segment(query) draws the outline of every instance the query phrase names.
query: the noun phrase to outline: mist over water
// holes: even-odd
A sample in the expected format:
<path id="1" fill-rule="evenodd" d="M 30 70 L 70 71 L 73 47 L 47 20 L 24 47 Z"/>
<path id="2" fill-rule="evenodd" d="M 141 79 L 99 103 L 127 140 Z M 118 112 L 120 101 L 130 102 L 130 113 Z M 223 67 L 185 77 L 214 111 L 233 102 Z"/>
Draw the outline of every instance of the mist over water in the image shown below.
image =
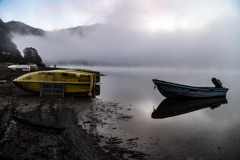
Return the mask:
<path id="1" fill-rule="evenodd" d="M 87 33 L 82 36 L 76 33 L 56 31 L 46 33 L 44 37 L 32 36 L 26 36 L 14 35 L 13 41 L 17 44 L 19 50 L 21 51 L 26 47 L 35 47 L 45 63 L 53 64 L 62 62 L 71 63 L 87 62 L 87 64 L 94 65 L 129 66 L 158 66 L 179 68 L 217 68 L 228 69 L 239 68 L 239 54 L 240 48 L 238 42 L 240 41 L 239 32 L 240 23 L 237 21 L 225 19 L 226 20 L 215 20 L 203 29 L 195 30 L 188 30 L 180 29 L 172 31 L 163 31 L 149 32 L 141 30 L 134 30 L 129 28 L 117 27 L 110 25 L 102 25 L 93 31 Z"/>
<path id="2" fill-rule="evenodd" d="M 239 125 L 240 119 L 239 114 L 240 110 L 239 105 L 239 85 L 237 85 L 240 77 L 240 72 L 236 70 L 210 69 L 182 69 L 155 67 L 109 67 L 95 66 L 91 67 L 81 66 L 59 66 L 70 68 L 85 68 L 99 71 L 107 76 L 101 76 L 100 95 L 96 97 L 104 101 L 117 102 L 122 109 L 118 113 L 122 111 L 123 113 L 134 117 L 130 120 L 125 122 L 118 121 L 115 117 L 108 120 L 103 119 L 108 125 L 100 125 L 96 128 L 98 133 L 107 137 L 117 137 L 123 140 L 123 143 L 119 144 L 122 148 L 130 146 L 130 149 L 141 151 L 150 155 L 145 158 L 150 159 L 177 159 L 203 159 L 207 157 L 207 159 L 239 159 L 240 155 L 239 150 Z M 193 109 L 198 105 L 206 105 L 206 99 L 202 98 L 193 103 L 188 103 L 192 100 L 180 103 L 173 107 L 174 103 L 165 108 L 169 108 L 168 113 L 173 113 L 174 109 L 190 111 L 182 114 L 164 118 L 152 118 L 151 116 L 155 109 L 161 108 L 161 104 L 165 99 L 154 86 L 152 78 L 193 86 L 215 86 L 211 81 L 212 76 L 220 79 L 224 87 L 229 88 L 226 97 L 226 102 L 211 109 L 211 100 L 218 102 L 218 98 L 207 98 L 208 107 Z M 140 138 L 136 141 L 129 146 L 128 138 Z M 94 113 L 98 116 L 98 109 Z"/>

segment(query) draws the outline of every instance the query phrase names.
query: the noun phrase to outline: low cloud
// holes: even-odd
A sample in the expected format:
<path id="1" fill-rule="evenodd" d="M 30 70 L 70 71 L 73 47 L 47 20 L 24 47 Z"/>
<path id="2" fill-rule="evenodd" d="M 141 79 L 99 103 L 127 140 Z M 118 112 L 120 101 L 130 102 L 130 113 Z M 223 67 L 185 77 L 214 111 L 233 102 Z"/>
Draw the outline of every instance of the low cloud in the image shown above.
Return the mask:
<path id="1" fill-rule="evenodd" d="M 239 22 L 231 20 L 220 21 L 211 24 L 203 30 L 197 31 L 177 30 L 173 32 L 156 32 L 153 34 L 146 32 L 135 31 L 124 28 L 119 28 L 111 26 L 102 26 L 96 30 L 88 33 L 86 36 L 82 37 L 78 34 L 71 34 L 68 32 L 63 32 L 57 31 L 47 33 L 44 37 L 32 36 L 24 36 L 14 35 L 14 41 L 17 45 L 19 50 L 21 51 L 26 47 L 35 47 L 44 61 L 48 63 L 69 62 L 88 62 L 89 64 L 106 65 L 133 65 L 156 66 L 200 68 L 212 67 L 223 68 L 232 68 L 239 67 L 238 63 L 240 47 L 239 47 L 238 43 L 240 39 L 237 35 L 239 35 Z"/>
<path id="2" fill-rule="evenodd" d="M 60 1 L 56 6 L 57 8 L 66 6 L 63 10 L 70 10 L 79 16 L 76 6 L 87 6 L 82 11 L 91 14 L 92 17 L 98 18 L 92 14 L 99 15 L 103 20 L 104 24 L 96 30 L 82 34 L 85 36 L 68 32 L 53 31 L 46 33 L 45 37 L 15 35 L 13 40 L 17 45 L 20 52 L 26 47 L 33 47 L 37 49 L 44 62 L 48 63 L 71 62 L 85 62 L 96 65 L 118 65 L 153 66 L 176 67 L 201 68 L 239 68 L 239 53 L 240 49 L 239 44 L 240 39 L 239 34 L 240 21 L 239 12 L 235 5 L 235 1 L 193 1 L 185 0 L 180 2 L 178 1 L 158 1 L 154 0 L 146 1 L 121 1 L 111 2 L 107 0 L 102 3 L 96 3 L 92 6 L 87 2 L 78 3 L 74 0 L 68 2 Z M 40 6 L 44 8 L 44 12 L 50 11 L 54 3 L 46 5 L 45 1 Z M 61 24 L 67 23 L 72 25 L 62 18 Z M 71 18 L 71 22 L 76 21 Z M 49 14 L 50 17 L 54 14 Z"/>

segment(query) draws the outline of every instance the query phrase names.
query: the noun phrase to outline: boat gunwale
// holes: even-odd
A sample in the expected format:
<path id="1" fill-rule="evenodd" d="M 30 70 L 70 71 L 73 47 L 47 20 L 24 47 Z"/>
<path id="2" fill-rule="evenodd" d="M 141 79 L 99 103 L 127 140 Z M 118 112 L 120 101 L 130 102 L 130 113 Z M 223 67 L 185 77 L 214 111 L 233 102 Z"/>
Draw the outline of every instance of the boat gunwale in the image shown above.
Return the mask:
<path id="1" fill-rule="evenodd" d="M 42 72 L 42 74 L 44 73 L 48 74 L 46 73 L 66 73 L 75 74 L 90 75 L 95 75 L 95 73 L 86 72 L 82 71 L 76 71 L 62 70 L 51 70 L 47 71 L 39 71 L 33 72 L 31 73 Z"/>
<path id="2" fill-rule="evenodd" d="M 37 81 L 32 82 L 34 81 L 19 81 L 18 79 L 22 78 L 20 77 L 28 76 L 32 74 L 42 73 L 45 72 L 46 74 L 51 73 L 64 73 L 62 70 L 51 70 L 49 71 L 36 71 L 22 75 L 14 79 L 13 82 L 21 82 L 36 83 L 40 83 L 38 82 L 42 83 L 44 81 L 35 82 Z M 65 73 L 69 73 L 75 75 L 73 74 L 78 74 L 86 76 L 95 76 L 95 77 L 97 76 L 93 73 L 84 72 L 80 72 L 76 71 L 77 72 L 65 72 Z M 46 82 L 49 83 L 55 83 L 57 82 L 53 82 L 49 81 L 51 82 Z M 72 83 L 77 83 L 75 82 L 69 82 Z M 58 72 L 55 72 L 56 71 Z"/>
<path id="3" fill-rule="evenodd" d="M 36 82 L 22 81 L 13 81 L 13 83 L 40 83 L 53 84 L 67 84 L 78 85 L 82 84 L 83 85 L 90 85 L 90 82 L 83 83 L 71 82 L 64 83 L 60 82 L 42 82 L 44 81 L 40 82 L 42 81 L 37 82 L 35 81 Z"/>
<path id="4" fill-rule="evenodd" d="M 180 87 L 184 88 L 197 90 L 208 91 L 223 92 L 229 91 L 228 90 L 228 88 L 216 88 L 212 87 L 214 88 L 202 87 L 196 87 L 185 85 L 175 83 L 171 82 L 168 82 L 156 79 L 151 80 L 157 85 L 158 83 L 160 84 L 164 84 L 173 86 Z"/>

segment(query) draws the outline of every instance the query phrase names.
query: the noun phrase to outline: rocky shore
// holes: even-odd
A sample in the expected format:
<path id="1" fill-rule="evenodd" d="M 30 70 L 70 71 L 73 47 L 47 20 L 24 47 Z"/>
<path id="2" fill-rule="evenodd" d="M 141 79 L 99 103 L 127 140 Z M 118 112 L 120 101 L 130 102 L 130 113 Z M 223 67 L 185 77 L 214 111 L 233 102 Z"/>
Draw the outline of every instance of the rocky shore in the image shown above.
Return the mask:
<path id="1" fill-rule="evenodd" d="M 79 117 L 81 110 L 85 110 L 94 107 L 104 110 L 101 100 L 89 97 L 82 96 L 78 97 L 68 95 L 64 97 L 39 97 L 39 94 L 32 94 L 15 87 L 12 81 L 19 76 L 26 73 L 20 72 L 12 72 L 7 69 L 8 64 L 0 64 L 0 146 L 0 158 L 3 159 L 76 159 L 91 160 L 102 159 L 106 160 L 119 159 L 144 159 L 145 154 L 123 149 L 113 145 L 116 141 L 112 140 L 113 143 L 103 148 L 99 144 L 100 140 L 100 136 L 87 133 L 78 122 Z M 123 157 L 124 154 L 128 154 L 128 156 Z M 47 68 L 40 68 L 41 71 Z"/>

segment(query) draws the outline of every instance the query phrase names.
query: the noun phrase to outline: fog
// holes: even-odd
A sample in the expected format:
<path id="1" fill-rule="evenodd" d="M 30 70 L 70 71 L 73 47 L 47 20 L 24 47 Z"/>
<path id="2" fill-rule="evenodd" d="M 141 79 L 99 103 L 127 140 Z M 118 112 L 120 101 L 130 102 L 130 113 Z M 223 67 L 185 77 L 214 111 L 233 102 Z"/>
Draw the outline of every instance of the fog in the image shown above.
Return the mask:
<path id="1" fill-rule="evenodd" d="M 214 1 L 204 1 L 198 4 L 188 3 L 177 6 L 175 2 L 166 6 L 165 3 L 156 3 L 158 1 L 151 1 L 157 5 L 147 5 L 143 2 L 134 7 L 138 3 L 134 1 L 127 3 L 118 3 L 118 5 L 112 5 L 111 12 L 105 18 L 104 24 L 93 31 L 87 33 L 82 36 L 68 32 L 55 31 L 47 32 L 44 37 L 14 35 L 13 41 L 16 43 L 20 52 L 26 47 L 35 47 L 45 63 L 53 64 L 63 62 L 70 63 L 85 62 L 91 65 L 142 66 L 182 67 L 191 68 L 224 68 L 228 69 L 235 68 L 239 68 L 240 34 L 240 18 L 238 13 L 233 7 L 231 3 L 224 4 L 223 1 L 216 3 Z M 151 16 L 161 14 L 160 16 Z"/>
<path id="2" fill-rule="evenodd" d="M 67 32 L 49 32 L 44 37 L 32 36 L 26 36 L 14 35 L 13 41 L 17 44 L 18 48 L 21 52 L 26 47 L 33 47 L 37 49 L 44 62 L 51 63 L 84 61 L 94 65 L 135 65 L 154 66 L 183 67 L 205 68 L 206 67 L 229 68 L 234 68 L 239 67 L 239 54 L 240 48 L 238 43 L 240 39 L 239 34 L 239 23 L 231 24 L 231 22 L 222 24 L 221 21 L 210 25 L 203 30 L 199 31 L 193 31 L 177 30 L 173 32 L 161 32 L 161 31 L 153 33 L 144 32 L 129 30 L 125 28 L 119 28 L 111 26 L 103 26 L 83 37 L 77 34 L 71 34 Z"/>

